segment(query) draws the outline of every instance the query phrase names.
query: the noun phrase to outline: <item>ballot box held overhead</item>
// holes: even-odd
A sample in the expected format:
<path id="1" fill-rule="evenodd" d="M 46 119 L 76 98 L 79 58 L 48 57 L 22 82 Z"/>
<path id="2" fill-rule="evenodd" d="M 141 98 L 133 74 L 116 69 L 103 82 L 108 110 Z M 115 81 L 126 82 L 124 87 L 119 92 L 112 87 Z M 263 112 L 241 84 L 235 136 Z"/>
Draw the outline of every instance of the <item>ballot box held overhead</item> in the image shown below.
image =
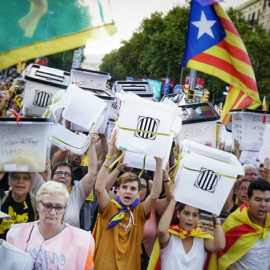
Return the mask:
<path id="1" fill-rule="evenodd" d="M 87 150 L 90 140 L 88 136 L 90 131 L 93 129 L 99 120 L 107 105 L 103 100 L 74 85 L 70 85 L 65 93 L 57 93 L 52 103 L 43 116 L 50 118 L 57 123 L 53 128 L 51 138 L 52 143 L 57 145 L 60 149 L 73 151 L 73 153 L 82 154 Z M 85 129 L 85 134 L 79 134 L 79 136 L 65 127 L 65 122 L 58 123 L 60 119 L 60 116 L 69 121 L 80 126 L 80 127 Z"/>
<path id="2" fill-rule="evenodd" d="M 238 175 L 243 175 L 244 171 L 241 165 L 235 156 L 232 154 L 210 147 L 188 140 L 183 140 L 180 144 L 182 158 L 180 162 L 180 166 L 176 178 L 179 180 L 175 196 L 177 201 L 187 204 L 218 215 L 221 211 L 225 202 Z"/>
<path id="3" fill-rule="evenodd" d="M 240 109 L 236 109 L 229 112 L 232 116 L 232 131 L 233 139 L 237 139 L 240 144 L 240 150 L 253 151 L 259 151 L 262 143 L 265 126 L 265 124 L 270 124 L 270 111 L 265 112 L 260 110 Z"/>
<path id="4" fill-rule="evenodd" d="M 53 124 L 50 119 L 38 118 L 22 118 L 18 122 L 16 118 L 0 118 L 0 171 L 12 172 L 14 171 L 37 172 L 41 172 L 45 171 L 46 159 L 49 149 L 49 137 L 51 132 L 51 128 Z"/>
<path id="5" fill-rule="evenodd" d="M 73 75 L 74 79 L 74 83 L 79 87 L 81 88 L 98 89 L 105 90 L 106 88 L 107 80 L 111 79 L 110 73 L 97 71 L 85 69 L 77 68 L 71 71 Z"/>
<path id="6" fill-rule="evenodd" d="M 182 124 L 182 128 L 180 132 L 178 138 L 180 142 L 184 138 L 209 146 L 216 147 L 216 122 L 220 117 L 219 115 L 211 103 L 206 102 L 200 103 L 188 104 L 181 106 L 183 113 Z"/>
<path id="7" fill-rule="evenodd" d="M 175 104 L 167 105 L 169 104 L 155 102 L 143 99 L 135 94 L 129 93 L 125 95 L 125 96 L 122 102 L 117 123 L 118 133 L 116 144 L 118 149 L 129 151 L 151 156 L 165 158 L 166 154 L 171 147 L 171 135 L 176 127 L 176 121 L 178 121 L 179 109 Z"/>
<path id="8" fill-rule="evenodd" d="M 57 91 L 65 89 L 72 83 L 72 78 L 71 73 L 61 70 L 35 64 L 30 64 L 25 75 L 25 82 L 26 80 L 25 91 L 23 101 L 22 112 L 24 115 L 41 117 L 44 113 L 51 102 L 53 96 Z"/>

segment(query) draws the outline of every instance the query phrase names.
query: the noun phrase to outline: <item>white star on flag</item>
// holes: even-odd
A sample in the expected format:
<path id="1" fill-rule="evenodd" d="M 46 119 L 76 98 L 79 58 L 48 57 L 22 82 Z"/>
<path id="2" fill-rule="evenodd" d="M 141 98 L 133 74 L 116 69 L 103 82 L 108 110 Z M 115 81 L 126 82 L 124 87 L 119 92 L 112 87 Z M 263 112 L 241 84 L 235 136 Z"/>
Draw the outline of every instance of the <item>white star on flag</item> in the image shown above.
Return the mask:
<path id="1" fill-rule="evenodd" d="M 210 20 L 208 21 L 205 15 L 204 11 L 202 11 L 200 21 L 196 21 L 191 23 L 200 29 L 199 30 L 197 38 L 198 39 L 204 34 L 206 33 L 207 34 L 213 38 L 214 38 L 213 32 L 212 32 L 211 28 L 216 22 L 216 20 Z"/>

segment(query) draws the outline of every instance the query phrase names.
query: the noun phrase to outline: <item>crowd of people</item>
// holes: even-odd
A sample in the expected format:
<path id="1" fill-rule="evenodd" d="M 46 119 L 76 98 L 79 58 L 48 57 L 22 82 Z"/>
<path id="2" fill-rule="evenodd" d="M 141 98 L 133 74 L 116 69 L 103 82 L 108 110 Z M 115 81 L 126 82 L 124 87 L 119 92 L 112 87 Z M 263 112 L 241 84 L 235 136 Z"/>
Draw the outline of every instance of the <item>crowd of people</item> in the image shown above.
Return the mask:
<path id="1" fill-rule="evenodd" d="M 239 175 L 219 215 L 212 215 L 212 231 L 208 231 L 196 225 L 202 218 L 200 209 L 175 200 L 175 191 L 177 183 L 170 183 L 173 177 L 176 159 L 175 151 L 171 150 L 170 161 L 163 170 L 163 158 L 155 157 L 156 171 L 144 171 L 129 167 L 124 163 L 123 154 L 116 146 L 117 132 L 114 132 L 109 141 L 106 134 L 91 134 L 89 148 L 83 156 L 51 145 L 50 159 L 46 160 L 46 170 L 42 172 L 0 172 L 1 206 L 1 212 L 8 214 L 10 218 L 0 218 L 0 259 L 3 254 L 3 249 L 9 244 L 30 255 L 24 259 L 28 261 L 24 269 L 98 269 L 102 270 L 131 269 L 191 269 L 264 270 L 270 270 L 270 222 L 269 218 L 270 204 L 270 175 L 268 158 L 257 168 L 251 164 L 243 164 L 244 175 Z M 11 71 L 7 80 L 0 85 L 1 95 L 0 111 L 2 117 L 14 117 L 14 112 L 20 115 L 23 94 L 24 80 L 18 80 L 14 70 Z M 235 141 L 234 154 L 239 158 L 239 143 Z M 19 259 L 15 255 L 10 259 L 14 264 L 14 269 L 20 269 L 15 266 Z"/>

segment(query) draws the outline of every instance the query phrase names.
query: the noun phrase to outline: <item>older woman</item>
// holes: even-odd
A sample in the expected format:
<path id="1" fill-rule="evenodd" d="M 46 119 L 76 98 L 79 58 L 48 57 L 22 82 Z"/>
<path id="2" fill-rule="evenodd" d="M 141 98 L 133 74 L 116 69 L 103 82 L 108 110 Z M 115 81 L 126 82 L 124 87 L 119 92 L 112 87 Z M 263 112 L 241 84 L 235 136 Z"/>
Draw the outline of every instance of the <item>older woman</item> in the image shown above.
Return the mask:
<path id="1" fill-rule="evenodd" d="M 30 253 L 33 260 L 33 269 L 93 269 L 92 253 L 93 239 L 91 234 L 80 229 L 71 226 L 63 222 L 63 218 L 68 204 L 69 194 L 65 186 L 60 183 L 49 181 L 42 185 L 37 194 L 37 210 L 39 213 L 39 220 L 35 222 L 24 224 L 19 224 L 13 225 L 7 236 L 7 241 L 22 250 Z"/>
<path id="2" fill-rule="evenodd" d="M 89 149 L 89 154 L 88 173 L 74 186 L 74 177 L 72 167 L 69 163 L 63 162 L 59 163 L 55 165 L 52 171 L 52 180 L 64 184 L 70 193 L 70 201 L 65 214 L 64 221 L 71 225 L 80 228 L 80 210 L 85 201 L 86 198 L 90 193 L 93 187 L 96 178 L 97 170 L 97 157 L 95 147 L 95 143 L 98 139 L 98 136 L 96 134 L 92 134 Z"/>
<path id="3" fill-rule="evenodd" d="M 20 223 L 24 223 L 34 221 L 34 217 L 36 212 L 35 196 L 30 193 L 31 187 L 35 180 L 36 174 L 27 172 L 13 172 L 9 174 L 9 184 L 12 190 L 6 191 L 1 201 L 1 211 L 2 211 L 12 217 L 9 219 L 2 219 L 0 223 L 0 238 L 6 239 L 6 233 L 10 228 L 12 224 Z"/>

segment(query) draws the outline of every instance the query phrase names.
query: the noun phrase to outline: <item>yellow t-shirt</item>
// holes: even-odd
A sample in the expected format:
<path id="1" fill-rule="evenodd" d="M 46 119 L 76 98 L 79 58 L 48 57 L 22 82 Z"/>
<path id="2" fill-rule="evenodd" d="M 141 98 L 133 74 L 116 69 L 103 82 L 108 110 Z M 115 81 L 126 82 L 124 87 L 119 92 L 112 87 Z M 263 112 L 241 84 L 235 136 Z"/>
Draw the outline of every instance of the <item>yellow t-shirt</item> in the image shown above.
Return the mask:
<path id="1" fill-rule="evenodd" d="M 126 230 L 119 224 L 115 225 L 115 226 L 108 230 L 107 229 L 109 222 L 110 218 L 118 212 L 119 210 L 113 202 L 109 200 L 109 202 L 100 218 L 101 226 L 101 236 L 94 264 L 95 266 L 95 270 L 116 270 L 114 269 L 123 270 L 137 270 L 141 268 L 141 260 L 140 256 L 141 250 L 141 245 L 143 233 L 144 225 L 146 221 L 150 216 L 145 217 L 143 207 L 143 203 L 138 204 L 133 210 L 134 220 L 135 225 L 132 224 L 130 228 Z M 131 213 L 127 212 L 123 220 L 121 220 L 123 224 L 127 225 L 129 221 L 130 214 Z"/>

